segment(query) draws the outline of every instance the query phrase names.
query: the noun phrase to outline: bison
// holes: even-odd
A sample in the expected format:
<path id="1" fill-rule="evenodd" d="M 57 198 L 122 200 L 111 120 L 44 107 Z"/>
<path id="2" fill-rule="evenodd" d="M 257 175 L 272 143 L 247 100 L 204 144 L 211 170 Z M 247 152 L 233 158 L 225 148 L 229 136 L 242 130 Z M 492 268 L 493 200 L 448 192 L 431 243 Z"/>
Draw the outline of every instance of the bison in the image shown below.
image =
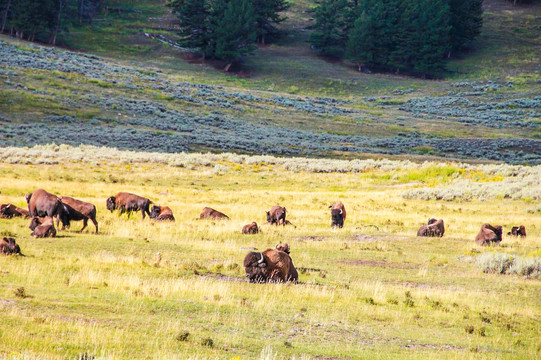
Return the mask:
<path id="1" fill-rule="evenodd" d="M 526 237 L 526 231 L 525 226 L 521 225 L 520 226 L 516 226 L 512 227 L 511 232 L 508 232 L 507 235 L 521 237 Z"/>
<path id="2" fill-rule="evenodd" d="M 30 224 L 29 228 L 34 231 L 30 235 L 37 238 L 52 237 L 56 237 L 56 230 L 54 226 L 54 222 L 52 217 L 46 216 L 48 217 L 33 217 Z"/>
<path id="3" fill-rule="evenodd" d="M 106 202 L 107 209 L 112 212 L 117 209 L 120 210 L 120 214 L 127 212 L 129 217 L 133 211 L 141 211 L 143 221 L 147 213 L 150 217 L 149 207 L 152 202 L 148 199 L 137 195 L 125 192 L 120 192 L 113 196 L 109 197 Z"/>
<path id="4" fill-rule="evenodd" d="M 443 236 L 445 231 L 444 222 L 442 219 L 438 220 L 434 219 L 429 219 L 428 224 L 429 225 L 424 225 L 420 227 L 417 233 L 417 236 L 430 237 L 441 237 Z"/>
<path id="5" fill-rule="evenodd" d="M 98 233 L 98 223 L 96 219 L 96 208 L 93 204 L 76 199 L 71 197 L 65 196 L 61 196 L 60 199 L 64 206 L 64 212 L 63 216 L 69 228 L 70 221 L 83 221 L 83 226 L 81 230 L 81 233 L 87 226 L 89 218 L 94 225 L 96 230 L 95 232 Z"/>
<path id="6" fill-rule="evenodd" d="M 28 203 L 29 217 L 56 217 L 56 226 L 59 227 L 59 222 L 62 218 L 63 227 L 70 225 L 64 222 L 67 220 L 63 213 L 65 209 L 60 199 L 55 195 L 49 193 L 42 189 L 38 189 L 32 193 L 25 196 Z"/>
<path id="7" fill-rule="evenodd" d="M 344 222 L 346 218 L 346 211 L 344 206 L 342 202 L 337 202 L 335 203 L 329 207 L 331 210 L 331 218 L 332 222 L 331 225 L 333 227 L 337 227 L 342 228 L 344 224 Z"/>
<path id="8" fill-rule="evenodd" d="M 207 207 L 205 207 L 202 211 L 200 215 L 199 219 L 204 219 L 223 220 L 229 220 L 230 218 L 226 215 L 214 209 Z"/>
<path id="9" fill-rule="evenodd" d="M 260 231 L 258 226 L 256 222 L 253 222 L 250 224 L 245 225 L 242 229 L 242 234 L 258 234 Z"/>
<path id="10" fill-rule="evenodd" d="M 0 206 L 0 218 L 6 218 L 10 219 L 14 217 L 22 217 L 29 218 L 30 216 L 28 210 L 21 208 L 18 207 L 12 204 L 3 204 L 1 205 Z"/>
<path id="11" fill-rule="evenodd" d="M 288 253 L 278 249 L 268 249 L 263 252 L 251 252 L 247 254 L 244 260 L 244 264 L 246 275 L 249 279 L 251 283 L 266 282 L 285 282 L 287 281 L 298 282 L 298 274 Z M 284 246 L 289 250 L 289 247 L 286 243 Z"/>
<path id="12" fill-rule="evenodd" d="M 18 254 L 22 256 L 24 256 L 21 252 L 19 245 L 16 242 L 14 238 L 10 238 L 4 237 L 0 242 L 0 254 L 9 255 L 14 254 Z"/>
<path id="13" fill-rule="evenodd" d="M 175 221 L 172 211 L 169 207 L 163 206 L 158 206 L 154 205 L 151 209 L 151 210 L 149 217 L 153 219 L 159 221 Z"/>
<path id="14" fill-rule="evenodd" d="M 278 206 L 274 206 L 270 209 L 271 210 L 266 212 L 267 218 L 267 222 L 271 224 L 277 225 L 281 224 L 285 226 L 286 224 L 286 215 L 287 211 L 285 207 Z"/>
<path id="15" fill-rule="evenodd" d="M 487 223 L 482 225 L 480 230 L 476 237 L 475 241 L 477 244 L 482 246 L 489 245 L 492 243 L 498 243 L 502 241 L 502 233 L 503 229 L 502 226 L 493 226 Z"/>

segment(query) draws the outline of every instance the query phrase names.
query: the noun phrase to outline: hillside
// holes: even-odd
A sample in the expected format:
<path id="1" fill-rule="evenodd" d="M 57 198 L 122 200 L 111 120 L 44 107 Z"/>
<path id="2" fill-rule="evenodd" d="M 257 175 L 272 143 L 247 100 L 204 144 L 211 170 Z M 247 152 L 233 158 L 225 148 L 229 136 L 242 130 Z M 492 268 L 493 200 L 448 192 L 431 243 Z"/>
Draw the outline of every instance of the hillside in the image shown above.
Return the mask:
<path id="1" fill-rule="evenodd" d="M 317 56 L 306 43 L 312 2 L 294 1 L 284 27 L 290 34 L 277 43 L 260 49 L 244 62 L 241 73 L 228 75 L 208 64 L 190 60 L 189 54 L 151 38 L 157 36 L 175 40 L 175 33 L 170 31 L 171 17 L 161 1 L 140 1 L 119 14 L 113 11 L 92 25 L 74 29 L 63 42 L 84 53 L 44 47 L 3 36 L 0 43 L 0 93 L 0 145 L 26 146 L 45 143 L 88 144 L 149 151 L 232 151 L 244 153 L 349 158 L 379 157 L 440 158 L 534 164 L 541 163 L 541 103 L 538 48 L 541 42 L 535 19 L 541 14 L 540 4 L 514 8 L 505 1 L 486 1 L 485 26 L 473 52 L 451 62 L 449 78 L 439 81 L 424 80 L 388 74 L 360 74 L 349 63 L 331 62 Z"/>

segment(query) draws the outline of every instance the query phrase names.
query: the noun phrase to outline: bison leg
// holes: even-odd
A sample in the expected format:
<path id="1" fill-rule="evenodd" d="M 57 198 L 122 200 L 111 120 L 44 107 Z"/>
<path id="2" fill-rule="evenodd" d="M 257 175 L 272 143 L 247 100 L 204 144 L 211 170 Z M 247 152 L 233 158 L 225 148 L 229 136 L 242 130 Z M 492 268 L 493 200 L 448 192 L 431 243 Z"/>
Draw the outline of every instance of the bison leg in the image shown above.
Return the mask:
<path id="1" fill-rule="evenodd" d="M 78 232 L 82 232 L 87 226 L 88 218 L 84 218 L 86 219 L 83 219 L 83 226 L 81 230 Z"/>
<path id="2" fill-rule="evenodd" d="M 91 220 L 95 226 L 96 230 L 96 235 L 98 232 L 98 223 L 95 218 L 91 218 Z"/>

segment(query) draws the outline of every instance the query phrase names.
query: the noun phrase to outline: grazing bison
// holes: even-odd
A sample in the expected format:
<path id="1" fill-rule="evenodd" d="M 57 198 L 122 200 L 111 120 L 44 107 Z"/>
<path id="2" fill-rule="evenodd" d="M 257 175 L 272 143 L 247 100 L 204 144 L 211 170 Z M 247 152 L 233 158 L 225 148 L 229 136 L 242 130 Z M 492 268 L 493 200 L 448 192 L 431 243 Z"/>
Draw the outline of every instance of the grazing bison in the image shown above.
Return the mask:
<path id="1" fill-rule="evenodd" d="M 487 223 L 486 223 L 481 226 L 480 232 L 477 235 L 475 241 L 478 245 L 484 246 L 485 245 L 489 245 L 492 243 L 498 243 L 502 241 L 502 232 L 503 230 L 502 226 L 493 226 Z"/>
<path id="2" fill-rule="evenodd" d="M 151 209 L 150 215 L 148 216 L 153 219 L 159 221 L 175 221 L 172 211 L 169 207 L 164 206 L 164 207 L 154 205 Z"/>
<path id="3" fill-rule="evenodd" d="M 430 237 L 441 237 L 443 236 L 445 231 L 444 222 L 442 219 L 438 220 L 434 219 L 429 219 L 428 224 L 429 225 L 424 225 L 420 227 L 417 233 L 417 236 Z"/>
<path id="4" fill-rule="evenodd" d="M 229 220 L 230 218 L 226 215 L 221 212 L 218 211 L 208 207 L 205 207 L 202 211 L 200 215 L 199 219 L 203 219 L 224 220 Z"/>
<path id="5" fill-rule="evenodd" d="M 332 227 L 337 227 L 342 228 L 344 224 L 344 222 L 346 218 L 346 211 L 344 206 L 342 202 L 337 202 L 335 203 L 329 207 L 331 209 Z"/>
<path id="6" fill-rule="evenodd" d="M 14 206 L 16 205 L 10 204 L 4 204 L 0 205 L 0 218 L 6 218 L 10 219 L 14 217 L 21 217 L 30 218 L 28 210 L 21 208 Z"/>
<path id="7" fill-rule="evenodd" d="M 4 237 L 0 242 L 0 254 L 8 255 L 15 254 L 20 254 L 21 256 L 25 256 L 21 253 L 20 248 L 18 244 L 17 245 L 14 238 L 8 238 Z"/>
<path id="8" fill-rule="evenodd" d="M 298 282 L 298 274 L 288 253 L 277 249 L 268 249 L 263 252 L 251 252 L 247 254 L 244 260 L 244 264 L 246 275 L 252 283 L 263 282 L 285 282 L 287 281 Z M 286 243 L 284 246 L 289 250 L 289 247 Z"/>
<path id="9" fill-rule="evenodd" d="M 526 231 L 525 226 L 521 225 L 517 227 L 517 226 L 512 227 L 511 232 L 508 232 L 507 235 L 515 236 L 526 237 Z"/>
<path id="10" fill-rule="evenodd" d="M 69 224 L 65 223 L 66 217 L 62 215 L 64 211 L 64 207 L 60 199 L 55 195 L 51 194 L 46 191 L 42 189 L 38 189 L 31 194 L 27 194 L 25 197 L 28 203 L 28 208 L 30 217 L 52 217 L 56 216 L 56 226 L 59 227 L 59 221 L 62 219 L 63 226 L 69 226 Z"/>
<path id="11" fill-rule="evenodd" d="M 106 202 L 107 208 L 109 210 L 112 212 L 117 209 L 120 210 L 120 214 L 127 212 L 129 217 L 133 211 L 141 211 L 143 221 L 147 213 L 150 217 L 149 207 L 152 202 L 148 199 L 137 195 L 125 192 L 120 192 L 113 196 L 109 197 Z"/>
<path id="12" fill-rule="evenodd" d="M 30 235 L 37 238 L 52 237 L 56 237 L 56 231 L 54 226 L 54 222 L 52 217 L 46 216 L 48 217 L 33 217 L 30 224 L 29 228 L 34 231 Z"/>
<path id="13" fill-rule="evenodd" d="M 285 226 L 286 224 L 286 215 L 287 211 L 285 207 L 278 206 L 274 206 L 270 209 L 271 210 L 266 212 L 267 218 L 267 222 L 271 224 L 277 225 L 281 224 Z"/>
<path id="14" fill-rule="evenodd" d="M 64 216 L 69 228 L 69 221 L 83 221 L 83 226 L 81 230 L 81 233 L 87 226 L 89 218 L 94 225 L 96 230 L 95 232 L 98 233 L 98 223 L 96 219 L 96 208 L 93 204 L 76 199 L 71 197 L 65 196 L 61 196 L 60 199 L 64 206 Z"/>
<path id="15" fill-rule="evenodd" d="M 260 231 L 256 222 L 253 222 L 250 224 L 245 225 L 242 229 L 242 234 L 258 234 L 259 232 Z"/>

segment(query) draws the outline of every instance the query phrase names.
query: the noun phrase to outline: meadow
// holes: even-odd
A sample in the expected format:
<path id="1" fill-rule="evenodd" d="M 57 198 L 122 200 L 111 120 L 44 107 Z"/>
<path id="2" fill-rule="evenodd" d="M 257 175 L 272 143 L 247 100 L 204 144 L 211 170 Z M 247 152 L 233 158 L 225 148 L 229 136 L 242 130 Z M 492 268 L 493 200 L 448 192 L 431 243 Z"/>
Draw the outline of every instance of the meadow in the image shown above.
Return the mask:
<path id="1" fill-rule="evenodd" d="M 94 235 L 92 225 L 81 234 L 79 222 L 55 238 L 33 239 L 25 219 L 0 219 L 0 235 L 15 237 L 26 257 L 0 257 L 0 358 L 13 359 L 364 359 L 533 359 L 541 357 L 541 252 L 541 208 L 539 193 L 541 167 L 379 160 L 340 161 L 227 154 L 171 154 L 132 152 L 85 146 L 73 147 L 63 145 L 29 148 L 2 148 L 0 155 L 0 202 L 25 206 L 23 195 L 40 187 L 60 195 L 70 195 L 96 204 L 101 233 Z M 286 242 L 292 247 L 291 255 L 300 275 L 300 284 L 248 284 L 241 261 L 252 246 L 261 251 Z M 149 198 L 156 204 L 171 206 L 176 223 L 156 223 L 135 214 L 130 218 L 106 211 L 105 199 L 119 191 L 130 191 Z M 520 240 L 506 235 L 500 246 L 478 247 L 473 240 L 483 222 L 503 225 L 506 233 L 512 225 L 526 224 L 529 237 Z M 265 226 L 265 211 L 277 203 L 286 207 L 294 228 Z M 443 218 L 447 228 L 443 238 L 416 238 L 416 230 L 430 217 Z M 344 229 L 331 229 L 329 205 L 340 199 L 349 211 Z M 194 220 L 205 205 L 229 214 L 231 221 L 219 222 Z M 255 220 L 263 229 L 260 235 L 240 235 L 241 226 Z M 505 274 L 501 266 L 502 259 L 514 259 L 518 272 Z M 464 196 L 465 183 L 485 190 Z M 456 197 L 425 197 L 424 193 L 457 193 Z M 513 197 L 516 188 L 532 189 Z"/>

